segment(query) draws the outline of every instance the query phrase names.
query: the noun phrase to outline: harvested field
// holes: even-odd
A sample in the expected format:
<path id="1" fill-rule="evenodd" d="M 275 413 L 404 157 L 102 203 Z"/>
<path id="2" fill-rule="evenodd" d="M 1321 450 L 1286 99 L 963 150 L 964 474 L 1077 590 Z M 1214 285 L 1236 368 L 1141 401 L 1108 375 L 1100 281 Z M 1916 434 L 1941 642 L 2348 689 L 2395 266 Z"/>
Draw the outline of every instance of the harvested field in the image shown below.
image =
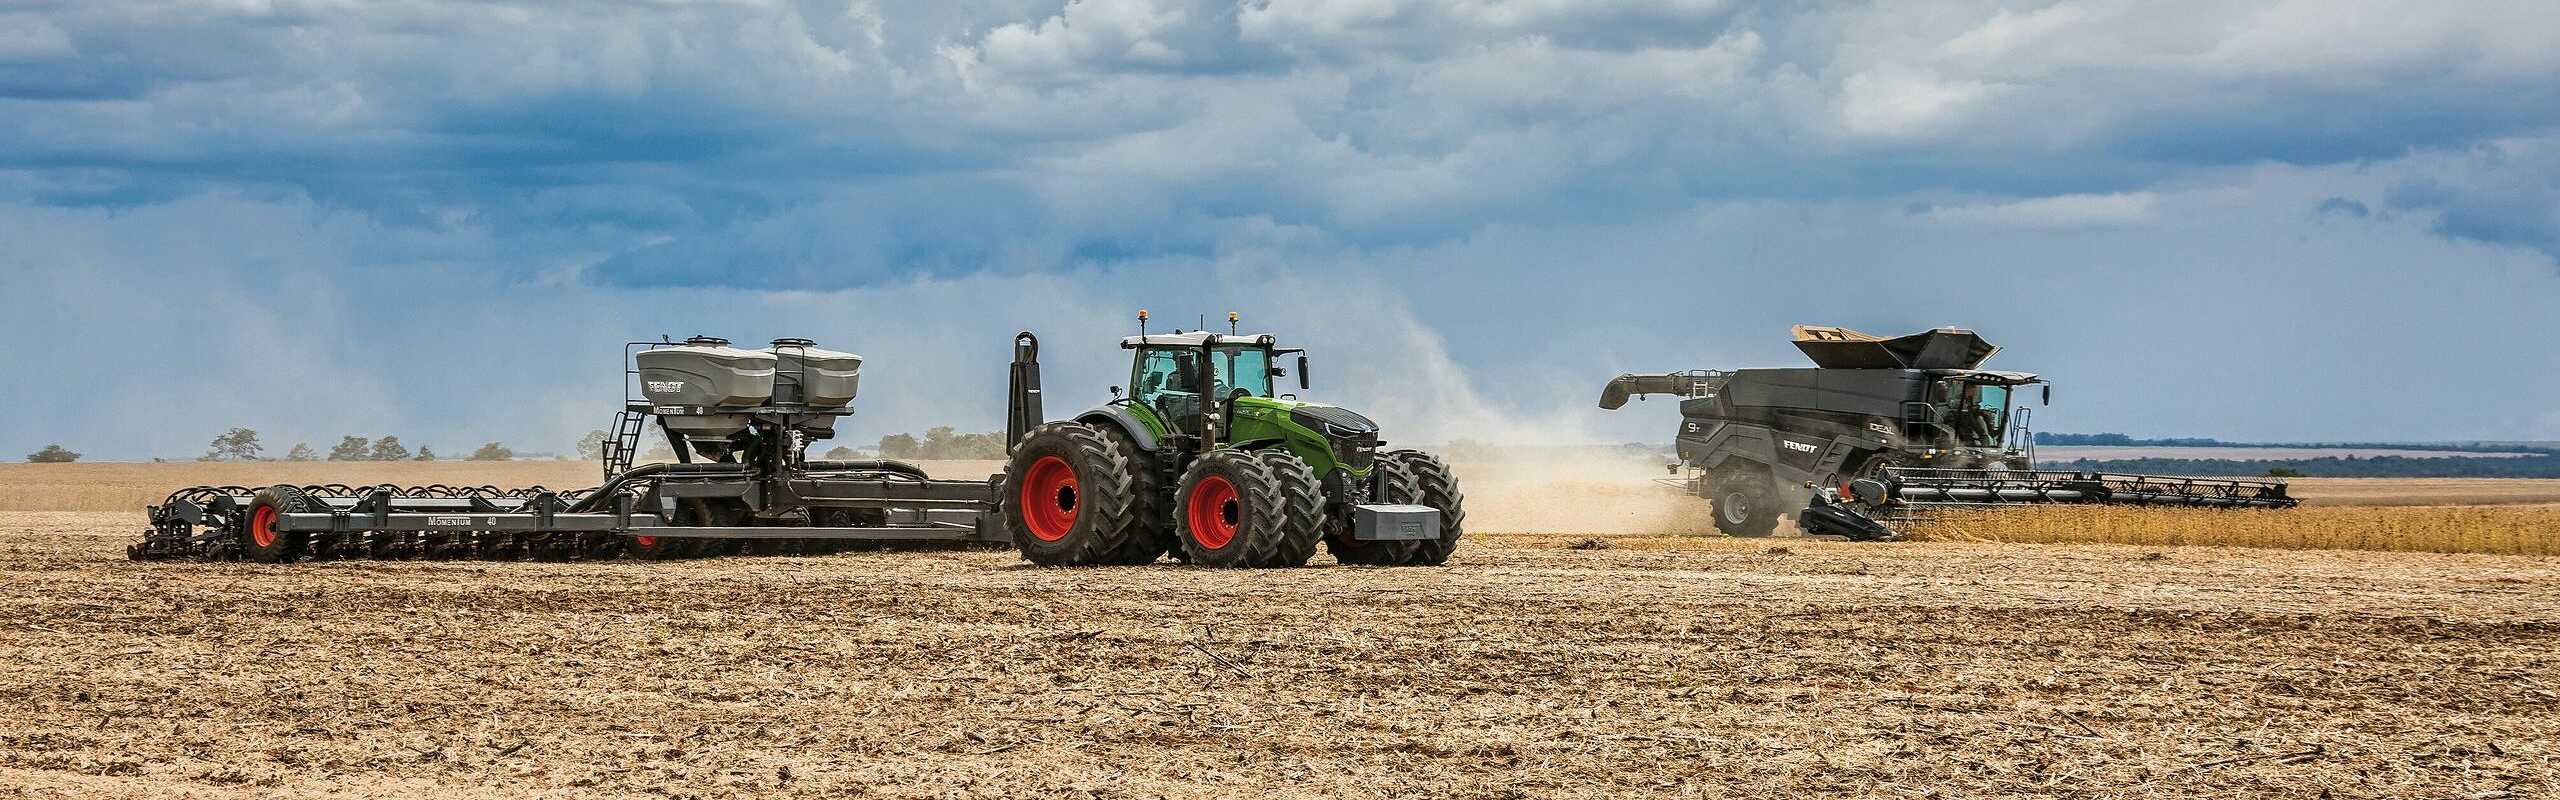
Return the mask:
<path id="1" fill-rule="evenodd" d="M 1449 569 L 1224 572 L 1177 567 L 1036 570 L 1001 552 L 933 552 L 655 563 L 131 564 L 119 553 L 137 514 L 17 513 L 0 529 L 0 794 L 52 797 L 502 796 L 1367 796 L 1536 797 L 1904 795 L 2528 797 L 2559 789 L 2560 563 L 2548 558 L 1964 543 L 1861 545 L 1678 538 L 1491 537 L 1469 542 Z"/>

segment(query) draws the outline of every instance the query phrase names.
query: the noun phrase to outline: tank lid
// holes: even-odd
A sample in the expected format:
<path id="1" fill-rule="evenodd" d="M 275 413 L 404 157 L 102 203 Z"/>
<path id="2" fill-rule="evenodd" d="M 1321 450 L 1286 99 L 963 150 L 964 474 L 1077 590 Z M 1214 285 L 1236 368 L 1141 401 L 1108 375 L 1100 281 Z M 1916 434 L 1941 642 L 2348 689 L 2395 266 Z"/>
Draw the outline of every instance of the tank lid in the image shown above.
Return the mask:
<path id="1" fill-rule="evenodd" d="M 696 335 L 686 339 L 685 344 L 692 346 L 711 347 L 725 347 L 731 343 L 729 339 L 706 335 Z"/>
<path id="2" fill-rule="evenodd" d="M 814 339 L 795 337 L 787 337 L 785 338 L 778 338 L 771 341 L 771 346 L 778 348 L 787 347 L 795 347 L 802 348 L 815 347 Z"/>
<path id="3" fill-rule="evenodd" d="M 1973 331 L 1959 328 L 1942 328 L 1894 338 L 1879 337 L 1843 328 L 1816 326 L 1794 326 L 1795 345 L 1820 367 L 1836 369 L 1975 369 L 2000 349 L 1984 340 Z"/>

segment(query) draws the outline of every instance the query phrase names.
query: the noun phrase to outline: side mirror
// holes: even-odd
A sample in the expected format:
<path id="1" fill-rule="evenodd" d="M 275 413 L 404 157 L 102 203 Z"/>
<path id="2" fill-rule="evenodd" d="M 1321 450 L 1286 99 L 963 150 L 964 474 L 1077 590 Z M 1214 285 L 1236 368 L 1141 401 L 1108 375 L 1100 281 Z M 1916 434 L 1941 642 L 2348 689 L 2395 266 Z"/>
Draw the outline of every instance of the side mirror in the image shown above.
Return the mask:
<path id="1" fill-rule="evenodd" d="M 1122 387 L 1115 385 L 1110 387 L 1109 388 L 1110 394 L 1116 399 L 1120 398 L 1122 394 Z"/>
<path id="2" fill-rule="evenodd" d="M 2049 406 L 2052 398 L 2052 388 L 2051 384 L 2046 384 L 2042 386 L 2042 395 L 2041 399 L 2042 405 Z"/>
<path id="3" fill-rule="evenodd" d="M 1301 390 L 1306 390 L 1310 388 L 1309 358 L 1301 353 L 1297 358 L 1297 376 Z"/>

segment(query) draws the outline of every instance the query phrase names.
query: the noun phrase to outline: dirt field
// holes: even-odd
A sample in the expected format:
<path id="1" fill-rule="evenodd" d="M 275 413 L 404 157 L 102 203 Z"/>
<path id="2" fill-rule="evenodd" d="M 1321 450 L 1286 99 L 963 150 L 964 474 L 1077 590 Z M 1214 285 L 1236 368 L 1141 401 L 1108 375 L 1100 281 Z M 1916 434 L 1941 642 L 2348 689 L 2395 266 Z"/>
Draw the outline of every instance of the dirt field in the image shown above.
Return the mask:
<path id="1" fill-rule="evenodd" d="M 1469 543 L 1448 569 L 1221 572 L 1172 567 L 1043 571 L 1001 552 L 932 552 L 660 563 L 133 564 L 119 557 L 133 514 L 16 513 L 0 529 L 0 794 L 37 797 L 602 796 L 1540 797 L 1890 795 L 2525 797 L 2560 789 L 2560 562 L 2539 558 L 1936 543 L 1879 545 L 1620 537 L 1607 549 L 1570 549 L 1578 537 L 1494 537 Z"/>

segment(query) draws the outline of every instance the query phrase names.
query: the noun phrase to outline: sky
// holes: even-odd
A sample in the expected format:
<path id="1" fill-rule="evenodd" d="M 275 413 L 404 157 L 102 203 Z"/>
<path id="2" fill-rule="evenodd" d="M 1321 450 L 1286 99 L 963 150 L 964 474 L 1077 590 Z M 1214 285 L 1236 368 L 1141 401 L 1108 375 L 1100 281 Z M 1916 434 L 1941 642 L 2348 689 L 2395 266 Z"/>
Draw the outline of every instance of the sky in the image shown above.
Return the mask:
<path id="1" fill-rule="evenodd" d="M 0 3 L 0 337 L 0 455 L 60 443 L 93 459 L 191 458 L 234 425 L 260 430 L 270 449 L 387 433 L 455 455 L 492 439 L 525 451 L 563 451 L 618 410 L 622 342 L 709 333 L 746 343 L 799 335 L 870 358 L 849 441 L 939 425 L 998 430 L 1011 333 L 1041 333 L 1053 415 L 1101 401 L 1127 371 L 1116 342 L 1148 308 L 1160 329 L 1226 313 L 1312 350 L 1315 397 L 1364 410 L 1400 442 L 1667 442 L 1677 414 L 1667 402 L 1598 411 L 1598 389 L 1618 372 L 1801 365 L 1788 325 L 1840 325 L 1884 335 L 1961 325 L 2007 347 L 1989 367 L 2042 373 L 2058 384 L 2040 429 L 2263 441 L 2560 439 L 2560 4 L 2541 0 L 2095 0 L 1746 3 L 1721 0 L 1168 0 L 996 1 L 11 0 Z"/>

